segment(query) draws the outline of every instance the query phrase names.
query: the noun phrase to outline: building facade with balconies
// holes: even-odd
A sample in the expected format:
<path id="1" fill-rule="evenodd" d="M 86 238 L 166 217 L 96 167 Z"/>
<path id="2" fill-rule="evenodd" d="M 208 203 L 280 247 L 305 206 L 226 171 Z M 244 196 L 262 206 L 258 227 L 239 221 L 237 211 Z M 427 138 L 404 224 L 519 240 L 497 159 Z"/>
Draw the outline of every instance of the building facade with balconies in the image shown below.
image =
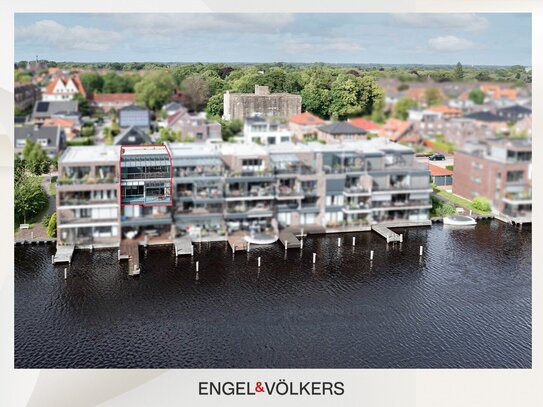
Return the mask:
<path id="1" fill-rule="evenodd" d="M 477 196 L 484 196 L 489 200 L 493 209 L 508 216 L 515 217 L 531 217 L 532 205 L 532 149 L 530 140 L 519 138 L 495 138 L 466 145 L 464 150 L 455 152 L 455 167 L 453 185 L 453 193 L 471 199 Z"/>

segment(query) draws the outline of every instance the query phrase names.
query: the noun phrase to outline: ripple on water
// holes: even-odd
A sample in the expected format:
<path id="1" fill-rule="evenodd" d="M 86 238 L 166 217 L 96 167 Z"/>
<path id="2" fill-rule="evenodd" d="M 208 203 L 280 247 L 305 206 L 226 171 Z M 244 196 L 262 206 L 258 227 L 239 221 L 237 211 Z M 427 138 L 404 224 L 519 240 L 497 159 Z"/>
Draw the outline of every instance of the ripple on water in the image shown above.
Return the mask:
<path id="1" fill-rule="evenodd" d="M 127 277 L 127 264 L 117 262 L 116 250 L 76 251 L 67 282 L 63 278 L 63 266 L 54 266 L 49 262 L 54 249 L 48 245 L 15 247 L 15 366 L 28 368 L 141 367 L 204 367 L 209 368 L 242 367 L 384 368 L 445 367 L 490 368 L 531 367 L 531 230 L 526 228 L 522 231 L 498 222 L 481 222 L 473 229 L 451 229 L 438 224 L 430 228 L 404 229 L 404 243 L 387 246 L 382 238 L 372 233 L 344 234 L 342 247 L 337 248 L 337 235 L 324 235 L 306 239 L 303 250 L 291 249 L 286 254 L 279 244 L 252 248 L 250 253 L 238 252 L 233 256 L 224 243 L 206 243 L 195 246 L 195 256 L 175 258 L 169 248 L 151 248 L 141 253 L 141 275 L 136 278 Z M 195 260 L 200 262 L 199 280 L 195 278 Z M 426 248 L 421 259 L 418 249 L 421 244 Z M 317 264 L 312 264 L 312 252 L 317 252 Z M 257 256 L 262 256 L 262 266 L 257 268 Z M 369 260 L 370 249 L 375 251 L 374 261 Z M 356 236 L 356 246 L 352 247 L 352 236 Z"/>

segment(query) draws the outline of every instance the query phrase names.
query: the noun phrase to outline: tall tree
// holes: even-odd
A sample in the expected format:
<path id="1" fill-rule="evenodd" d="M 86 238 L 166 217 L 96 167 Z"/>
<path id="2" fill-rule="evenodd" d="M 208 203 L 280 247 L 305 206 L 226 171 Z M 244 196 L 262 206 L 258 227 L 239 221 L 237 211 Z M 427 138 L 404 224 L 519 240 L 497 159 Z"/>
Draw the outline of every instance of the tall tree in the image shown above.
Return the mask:
<path id="1" fill-rule="evenodd" d="M 455 79 L 458 80 L 462 80 L 464 77 L 464 73 L 462 64 L 459 62 L 458 62 L 455 67 L 454 74 Z"/>
<path id="2" fill-rule="evenodd" d="M 397 101 L 394 105 L 392 111 L 392 116 L 398 119 L 403 120 L 407 120 L 409 110 L 417 106 L 417 102 L 413 99 L 406 97 Z"/>
<path id="3" fill-rule="evenodd" d="M 210 96 L 210 91 L 208 82 L 200 75 L 194 74 L 184 79 L 181 84 L 181 90 L 184 96 L 187 108 L 191 111 L 199 111 L 205 106 Z"/>
<path id="4" fill-rule="evenodd" d="M 135 85 L 136 95 L 136 100 L 150 109 L 155 110 L 159 110 L 164 104 L 170 100 L 175 87 L 173 80 L 167 72 L 163 70 L 158 70 L 152 72 L 147 75 L 139 82 Z"/>
<path id="5" fill-rule="evenodd" d="M 80 79 L 85 89 L 87 94 L 103 92 L 102 91 L 104 84 L 104 80 L 102 76 L 96 72 L 92 72 L 88 73 L 83 73 L 80 75 Z"/>
<path id="6" fill-rule="evenodd" d="M 14 196 L 15 217 L 18 222 L 25 223 L 40 213 L 47 208 L 48 200 L 47 195 L 40 183 L 39 177 L 29 176 L 22 182 L 15 183 Z"/>
<path id="7" fill-rule="evenodd" d="M 473 88 L 475 89 L 471 90 L 468 97 L 472 101 L 476 104 L 481 105 L 483 104 L 486 96 L 484 92 L 481 89 L 477 88 Z"/>
<path id="8" fill-rule="evenodd" d="M 424 99 L 426 103 L 427 106 L 432 106 L 439 105 L 441 102 L 441 95 L 438 89 L 437 88 L 429 87 L 431 88 L 426 88 L 424 92 Z"/>

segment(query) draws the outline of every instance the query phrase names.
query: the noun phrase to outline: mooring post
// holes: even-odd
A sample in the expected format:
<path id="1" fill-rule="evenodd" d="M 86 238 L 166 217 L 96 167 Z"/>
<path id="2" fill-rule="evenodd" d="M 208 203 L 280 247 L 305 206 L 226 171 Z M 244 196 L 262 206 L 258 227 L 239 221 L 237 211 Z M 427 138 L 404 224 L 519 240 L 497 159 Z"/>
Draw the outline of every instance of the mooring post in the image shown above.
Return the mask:
<path id="1" fill-rule="evenodd" d="M 374 255 L 374 251 L 372 249 L 370 252 L 370 260 L 373 260 Z"/>
<path id="2" fill-rule="evenodd" d="M 199 261 L 196 261 L 196 272 L 200 271 L 199 270 Z"/>
<path id="3" fill-rule="evenodd" d="M 356 237 L 353 237 L 352 240 L 352 246 L 355 246 L 356 242 Z"/>
<path id="4" fill-rule="evenodd" d="M 421 245 L 419 249 L 419 255 L 422 256 L 423 254 L 423 246 Z"/>
<path id="5" fill-rule="evenodd" d="M 312 260 L 313 264 L 315 264 L 316 260 L 316 253 L 313 253 L 313 262 Z"/>
<path id="6" fill-rule="evenodd" d="M 304 240 L 303 239 L 303 235 L 300 241 L 300 249 L 303 249 L 303 244 Z"/>
<path id="7" fill-rule="evenodd" d="M 304 234 L 304 230 L 305 229 L 301 228 L 301 235 L 303 238 Z"/>
<path id="8" fill-rule="evenodd" d="M 288 246 L 288 240 L 285 240 L 285 252 L 287 250 Z"/>
<path id="9" fill-rule="evenodd" d="M 235 251 L 235 245 L 233 242 L 232 247 L 232 252 L 234 255 Z"/>
<path id="10" fill-rule="evenodd" d="M 341 245 L 341 238 L 338 238 L 338 247 L 342 246 Z"/>
<path id="11" fill-rule="evenodd" d="M 247 242 L 247 252 L 250 252 L 250 242 Z"/>
<path id="12" fill-rule="evenodd" d="M 191 256 L 195 255 L 194 254 L 194 247 L 191 242 Z"/>
<path id="13" fill-rule="evenodd" d="M 52 264 L 54 265 L 54 255 L 51 256 L 52 260 Z"/>
<path id="14" fill-rule="evenodd" d="M 259 256 L 257 260 L 258 267 L 260 267 L 261 263 L 261 257 Z"/>
<path id="15" fill-rule="evenodd" d="M 400 234 L 400 243 L 403 242 L 403 234 Z"/>
<path id="16" fill-rule="evenodd" d="M 67 277 L 67 268 L 64 268 L 64 278 L 66 281 Z"/>

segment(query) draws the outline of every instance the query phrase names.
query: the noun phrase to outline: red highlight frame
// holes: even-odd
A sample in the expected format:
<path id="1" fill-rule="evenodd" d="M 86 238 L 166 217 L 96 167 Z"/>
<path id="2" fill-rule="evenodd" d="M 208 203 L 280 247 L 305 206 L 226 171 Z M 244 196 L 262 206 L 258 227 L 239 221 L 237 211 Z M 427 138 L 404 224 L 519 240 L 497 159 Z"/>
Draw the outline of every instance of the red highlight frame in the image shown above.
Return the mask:
<path id="1" fill-rule="evenodd" d="M 171 154 L 166 144 L 158 145 L 160 144 L 154 144 L 150 145 L 120 145 L 119 154 L 119 161 L 118 165 L 119 177 L 119 187 L 118 191 L 119 199 L 119 206 L 142 206 L 146 207 L 163 206 L 174 206 L 173 197 L 174 197 L 173 190 L 173 162 Z M 168 155 L 170 164 L 170 203 L 145 204 L 145 203 L 140 204 L 136 203 L 122 203 L 122 180 L 121 165 L 123 148 L 132 148 L 153 147 L 161 147 L 165 149 Z"/>

